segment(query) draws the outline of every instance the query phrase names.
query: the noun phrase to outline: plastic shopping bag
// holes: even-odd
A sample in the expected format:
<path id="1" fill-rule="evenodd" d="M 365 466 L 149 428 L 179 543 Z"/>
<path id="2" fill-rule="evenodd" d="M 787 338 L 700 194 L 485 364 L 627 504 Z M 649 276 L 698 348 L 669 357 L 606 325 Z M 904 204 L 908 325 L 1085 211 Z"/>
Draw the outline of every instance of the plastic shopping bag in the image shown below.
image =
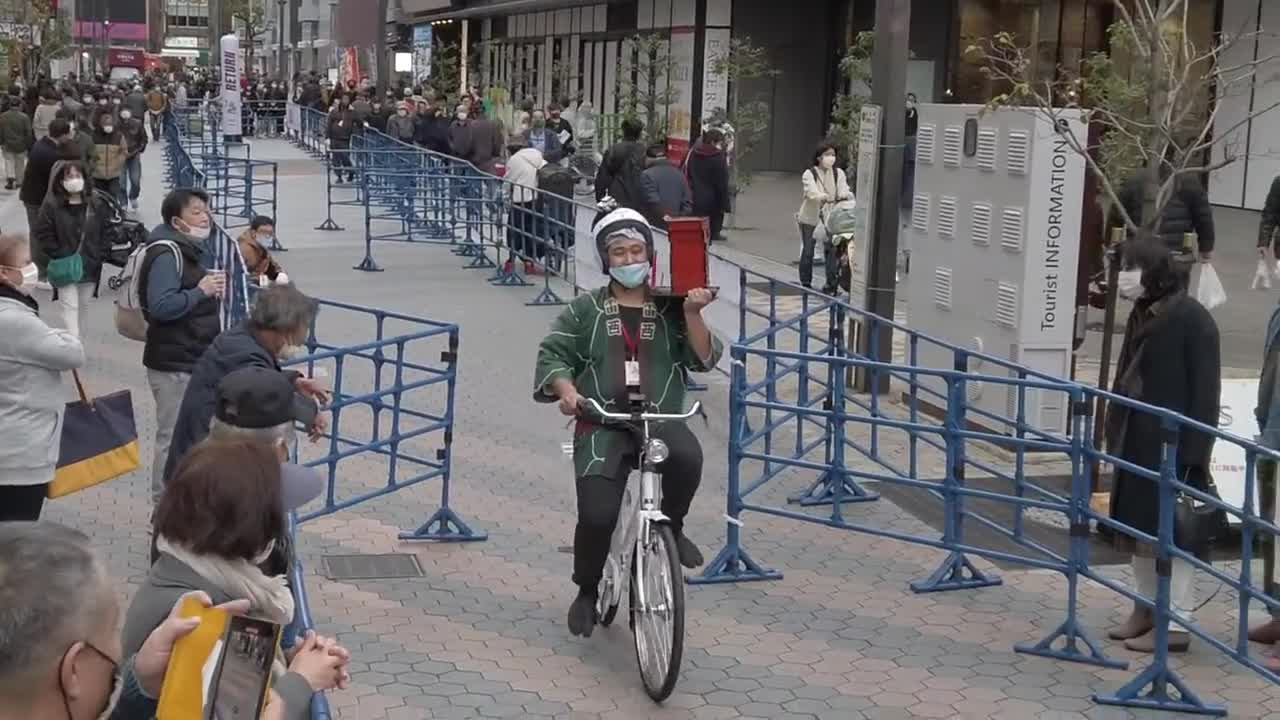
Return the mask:
<path id="1" fill-rule="evenodd" d="M 1197 277 L 1194 296 L 1206 309 L 1212 310 L 1226 302 L 1227 296 L 1222 284 L 1214 268 L 1209 263 L 1200 263 L 1196 273 Z"/>
<path id="2" fill-rule="evenodd" d="M 1260 257 L 1257 262 L 1255 274 L 1251 283 L 1251 289 L 1271 289 L 1272 285 L 1272 276 L 1275 270 L 1274 266 L 1266 258 Z"/>

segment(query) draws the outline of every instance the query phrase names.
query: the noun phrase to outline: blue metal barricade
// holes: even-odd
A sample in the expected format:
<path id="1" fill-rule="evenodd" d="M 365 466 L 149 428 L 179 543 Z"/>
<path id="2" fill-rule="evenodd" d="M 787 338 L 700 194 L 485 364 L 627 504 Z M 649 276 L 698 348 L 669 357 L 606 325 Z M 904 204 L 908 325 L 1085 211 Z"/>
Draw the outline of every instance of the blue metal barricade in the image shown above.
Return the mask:
<path id="1" fill-rule="evenodd" d="M 1062 573 L 1066 581 L 1065 618 L 1039 642 L 1016 646 L 1016 651 L 1117 669 L 1129 664 L 1108 656 L 1078 621 L 1078 588 L 1083 579 L 1102 585 L 1154 610 L 1156 650 L 1148 667 L 1115 694 L 1095 698 L 1101 703 L 1179 712 L 1222 714 L 1225 708 L 1202 701 L 1169 664 L 1169 628 L 1183 629 L 1275 683 L 1280 678 L 1249 656 L 1246 634 L 1249 606 L 1280 607 L 1256 581 L 1251 566 L 1256 538 L 1280 533 L 1273 518 L 1261 517 L 1253 499 L 1257 461 L 1279 459 L 1280 454 L 1176 414 L 1025 368 L 1008 361 L 932 338 L 839 301 L 744 269 L 740 271 L 739 334 L 732 347 L 726 545 L 692 584 L 779 579 L 745 550 L 741 528 L 744 511 L 882 536 L 948 552 L 935 572 L 909 586 L 920 593 L 999 585 L 1000 578 L 974 564 L 974 557 Z M 1189 433 L 1201 433 L 1240 447 L 1247 459 L 1248 475 L 1244 507 L 1235 508 L 1187 484 L 1179 474 L 1177 444 Z M 1182 497 L 1223 509 L 1241 521 L 1240 573 L 1227 573 L 1174 544 L 1174 508 Z M 1218 640 L 1171 604 L 1170 569 L 1177 561 L 1213 577 L 1238 598 L 1239 610 L 1230 642 Z M 1150 414 L 1165 429 L 1160 467 L 1139 467 L 1115 451 L 1095 449 L 1093 413 L 1100 397 L 1133 413 Z M 1100 464 L 1151 481 L 1152 503 L 1159 503 L 1159 532 L 1147 534 L 1090 508 L 1094 469 Z M 1090 537 L 1099 526 L 1151 548 L 1159 577 L 1158 592 L 1144 596 L 1090 565 Z M 877 501 L 873 486 L 940 516 L 941 537 L 870 525 L 845 507 L 848 503 Z M 1031 402 L 1049 399 L 1069 410 L 1059 427 L 1032 420 Z M 1067 482 L 1055 485 L 1027 472 L 1030 458 L 1059 468 Z M 983 393 L 1008 393 L 1007 411 L 997 412 L 975 400 Z M 1062 533 L 1035 532 L 1027 516 L 1054 517 Z M 852 325 L 864 334 L 870 347 L 864 355 L 852 349 L 847 332 Z M 747 290 L 752 284 L 765 294 L 766 310 L 753 306 Z M 780 307 L 779 298 L 801 292 L 799 306 Z M 886 328 L 894 346 L 880 350 Z"/>
<path id="2" fill-rule="evenodd" d="M 459 344 L 459 326 L 346 303 L 319 300 L 321 310 L 308 336 L 307 354 L 286 364 L 316 377 L 332 377 L 333 397 L 330 407 L 330 424 L 318 446 L 302 444 L 296 449 L 299 462 L 324 472 L 328 484 L 321 505 L 289 518 L 291 527 L 436 479 L 440 480 L 440 502 L 419 526 L 400 535 L 401 539 L 454 542 L 486 540 L 487 534 L 472 529 L 450 505 L 453 430 Z M 254 161 L 221 153 L 204 156 L 190 154 L 181 123 L 176 118 L 166 125 L 168 174 L 179 186 L 203 188 L 210 193 L 212 206 L 228 218 L 238 209 L 259 208 L 256 190 L 266 184 L 253 181 L 251 169 L 237 181 L 233 167 L 253 168 Z M 224 303 L 224 323 L 243 321 L 249 311 L 251 285 L 234 239 L 217 222 L 211 240 L 214 267 L 228 271 L 230 302 Z M 295 597 L 296 613 L 287 635 L 293 638 L 315 626 L 308 603 L 303 565 L 299 559 L 290 570 L 290 584 Z M 318 693 L 312 700 L 312 717 L 318 720 L 332 717 L 326 697 Z M 337 325 L 348 331 L 328 330 L 327 321 L 337 315 L 348 316 Z M 361 327 L 352 337 L 349 327 Z"/>

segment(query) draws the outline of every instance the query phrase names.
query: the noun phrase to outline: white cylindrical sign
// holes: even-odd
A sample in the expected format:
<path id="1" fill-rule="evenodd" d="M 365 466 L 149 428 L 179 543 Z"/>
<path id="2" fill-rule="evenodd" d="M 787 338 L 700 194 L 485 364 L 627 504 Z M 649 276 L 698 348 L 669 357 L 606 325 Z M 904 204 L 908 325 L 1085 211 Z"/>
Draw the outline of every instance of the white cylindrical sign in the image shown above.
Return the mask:
<path id="1" fill-rule="evenodd" d="M 240 79 L 242 70 L 239 52 L 239 40 L 237 34 L 231 33 L 222 36 L 220 41 L 221 61 L 221 88 L 219 98 L 221 110 L 221 121 L 223 136 L 242 136 L 241 114 L 242 106 Z"/>

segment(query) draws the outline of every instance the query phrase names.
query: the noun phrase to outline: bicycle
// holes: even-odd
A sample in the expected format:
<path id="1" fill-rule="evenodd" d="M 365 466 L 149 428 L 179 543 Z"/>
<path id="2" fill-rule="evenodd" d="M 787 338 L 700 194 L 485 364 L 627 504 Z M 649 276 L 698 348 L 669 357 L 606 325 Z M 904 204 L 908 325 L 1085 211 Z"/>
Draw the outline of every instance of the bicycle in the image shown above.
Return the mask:
<path id="1" fill-rule="evenodd" d="M 638 498 L 629 479 L 611 541 L 609 553 L 599 586 L 596 610 L 601 627 L 609 627 L 617 615 L 625 583 L 629 602 L 629 625 L 633 632 L 637 661 L 646 693 L 656 702 L 662 702 L 673 692 L 679 674 L 684 644 L 685 606 L 683 575 L 674 534 L 667 518 L 660 510 L 661 479 L 656 467 L 667 458 L 669 451 L 664 441 L 650 436 L 650 423 L 665 421 L 686 421 L 700 412 L 701 406 L 697 401 L 687 413 L 669 414 L 636 412 L 610 413 L 593 399 L 584 398 L 580 406 L 606 423 L 624 427 L 635 434 L 639 446 L 638 465 L 641 471 Z"/>

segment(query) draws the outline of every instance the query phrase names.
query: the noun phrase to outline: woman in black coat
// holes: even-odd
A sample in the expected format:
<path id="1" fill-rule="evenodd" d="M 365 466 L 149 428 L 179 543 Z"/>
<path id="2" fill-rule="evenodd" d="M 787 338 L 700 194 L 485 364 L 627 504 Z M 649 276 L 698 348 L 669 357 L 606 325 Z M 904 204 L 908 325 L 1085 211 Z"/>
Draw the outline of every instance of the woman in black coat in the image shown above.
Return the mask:
<path id="1" fill-rule="evenodd" d="M 724 149 L 725 135 L 720 129 L 710 128 L 705 131 L 689 153 L 685 169 L 691 190 L 693 202 L 693 216 L 708 217 L 710 228 L 710 243 L 719 240 L 723 225 L 724 217 L 730 208 L 729 170 Z"/>
<path id="2" fill-rule="evenodd" d="M 1219 415 L 1220 370 L 1219 334 L 1215 321 L 1200 303 L 1187 294 L 1188 261 L 1180 260 L 1160 242 L 1132 240 L 1125 253 L 1125 269 L 1120 273 L 1119 292 L 1135 302 L 1127 322 L 1113 392 L 1138 401 L 1167 409 L 1216 428 Z M 1107 413 L 1106 434 L 1109 453 L 1158 473 L 1163 451 L 1161 418 L 1114 404 Z M 1154 537 L 1159 535 L 1159 487 L 1156 481 L 1117 469 L 1111 497 L 1111 518 Z M 1182 481 L 1201 490 L 1208 487 L 1212 435 L 1182 428 L 1177 439 L 1177 474 Z M 1152 601 L 1156 596 L 1157 580 L 1154 547 L 1118 533 L 1117 546 L 1133 554 L 1132 563 L 1138 593 Z M 1126 623 L 1108 633 L 1131 650 L 1151 653 L 1154 643 L 1153 620 L 1150 608 L 1136 603 L 1132 614 Z M 1189 621 L 1193 604 L 1193 567 L 1184 560 L 1174 559 L 1171 572 L 1171 597 L 1173 609 Z M 1175 625 L 1170 628 L 1169 651 L 1186 651 L 1190 636 Z"/>
<path id="3" fill-rule="evenodd" d="M 64 161 L 55 162 L 51 171 L 47 194 L 38 212 L 32 232 L 43 253 L 52 260 L 67 257 L 79 252 L 83 262 L 83 274 L 78 282 L 56 288 L 56 301 L 62 313 L 64 327 L 80 338 L 87 328 L 89 302 L 96 293 L 106 252 L 104 245 L 104 228 L 109 209 L 106 202 L 94 192 L 84 165 L 78 161 Z"/>

